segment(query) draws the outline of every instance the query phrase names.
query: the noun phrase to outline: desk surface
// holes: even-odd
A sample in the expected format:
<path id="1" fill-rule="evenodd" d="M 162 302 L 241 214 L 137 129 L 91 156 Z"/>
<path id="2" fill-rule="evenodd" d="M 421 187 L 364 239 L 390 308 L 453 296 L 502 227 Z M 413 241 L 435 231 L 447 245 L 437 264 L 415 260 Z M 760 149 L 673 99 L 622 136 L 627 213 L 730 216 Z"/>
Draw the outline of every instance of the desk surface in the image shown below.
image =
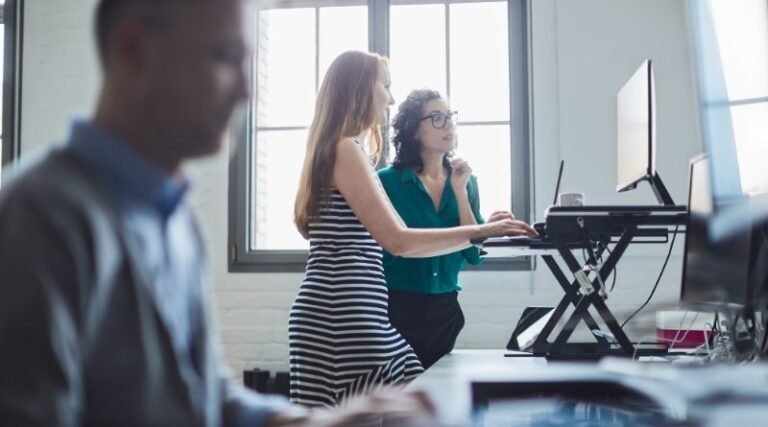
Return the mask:
<path id="1" fill-rule="evenodd" d="M 478 380 L 513 380 L 519 378 L 527 372 L 536 371 L 540 373 L 547 364 L 546 359 L 537 357 L 525 358 L 509 358 L 503 357 L 507 350 L 456 350 L 445 356 L 409 385 L 409 387 L 425 390 L 433 399 L 437 407 L 438 417 L 441 421 L 449 425 L 459 425 L 470 422 L 471 414 L 471 397 L 470 382 Z"/>
<path id="2" fill-rule="evenodd" d="M 763 424 L 768 417 L 768 364 L 760 363 L 741 365 L 703 365 L 689 366 L 666 363 L 634 363 L 630 361 L 614 360 L 600 365 L 564 362 L 548 363 L 545 359 L 536 357 L 504 357 L 506 350 L 456 350 L 445 356 L 412 383 L 408 387 L 425 390 L 435 402 L 440 423 L 449 426 L 469 425 L 471 421 L 471 385 L 472 381 L 489 382 L 522 381 L 531 382 L 598 380 L 614 381 L 629 385 L 658 401 L 663 401 L 673 417 L 707 420 L 702 425 L 713 426 L 754 425 Z"/>

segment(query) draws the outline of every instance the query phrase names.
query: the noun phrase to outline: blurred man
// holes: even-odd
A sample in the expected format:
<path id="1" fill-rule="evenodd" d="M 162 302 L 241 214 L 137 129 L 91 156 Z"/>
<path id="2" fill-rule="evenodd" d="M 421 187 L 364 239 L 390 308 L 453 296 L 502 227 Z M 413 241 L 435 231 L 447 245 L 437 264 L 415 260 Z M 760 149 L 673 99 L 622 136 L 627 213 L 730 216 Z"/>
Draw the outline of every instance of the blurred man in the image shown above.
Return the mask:
<path id="1" fill-rule="evenodd" d="M 179 168 L 184 160 L 216 153 L 233 110 L 249 96 L 247 69 L 249 49 L 244 10 L 240 0 L 100 0 L 96 14 L 96 37 L 104 78 L 94 118 L 74 124 L 67 143 L 15 177 L 0 195 L 0 425 L 254 426 L 275 425 L 351 425 L 370 422 L 420 422 L 429 420 L 431 408 L 421 394 L 386 392 L 351 402 L 340 411 L 307 413 L 279 399 L 256 395 L 234 384 L 225 373 L 209 317 L 204 251 L 194 216 L 185 199 L 188 186 Z"/>

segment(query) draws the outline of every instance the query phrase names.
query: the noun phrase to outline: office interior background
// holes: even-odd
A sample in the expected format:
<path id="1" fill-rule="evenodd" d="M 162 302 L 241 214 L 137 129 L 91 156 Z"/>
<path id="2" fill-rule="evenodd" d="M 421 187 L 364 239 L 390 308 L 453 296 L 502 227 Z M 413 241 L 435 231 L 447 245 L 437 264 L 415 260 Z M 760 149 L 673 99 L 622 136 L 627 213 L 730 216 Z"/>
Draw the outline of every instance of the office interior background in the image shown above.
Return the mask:
<path id="1" fill-rule="evenodd" d="M 460 110 L 460 150 L 478 174 L 483 212 L 511 207 L 516 215 L 531 222 L 543 220 L 544 209 L 551 203 L 560 160 L 566 160 L 561 192 L 582 192 L 588 204 L 657 204 L 652 191 L 645 182 L 629 193 L 616 193 L 616 93 L 644 59 L 653 58 L 657 99 L 657 168 L 676 203 L 686 204 L 688 160 L 702 151 L 698 126 L 687 0 L 398 1 L 335 1 L 268 2 L 292 8 L 269 11 L 259 21 L 256 69 L 263 80 L 256 81 L 257 127 L 249 134 L 260 142 L 244 152 L 241 128 L 233 126 L 229 145 L 216 157 L 188 165 L 193 182 L 192 196 L 208 245 L 220 332 L 229 364 L 236 372 L 255 366 L 272 370 L 288 370 L 288 311 L 303 275 L 292 261 L 297 254 L 274 251 L 301 249 L 299 235 L 289 226 L 296 179 L 318 79 L 334 54 L 349 48 L 366 49 L 383 41 L 368 36 L 388 37 L 394 95 L 398 103 L 413 87 L 430 86 L 449 94 L 453 109 Z M 21 44 L 18 150 L 20 162 L 63 140 L 71 120 L 91 114 L 99 82 L 99 71 L 91 35 L 94 0 L 36 0 L 24 2 Z M 556 305 L 563 293 L 543 263 L 532 260 L 510 260 L 462 274 L 460 299 L 467 321 L 456 348 L 503 348 L 525 306 Z M 617 283 L 607 302 L 620 321 L 648 297 L 666 255 L 668 245 L 634 245 L 620 261 Z M 683 240 L 679 238 L 651 305 L 627 327 L 633 340 L 654 339 L 655 309 L 674 310 L 680 294 Z M 246 152 L 259 190 L 245 191 L 237 170 Z M 389 24 L 369 17 L 370 8 L 380 9 L 390 3 Z M 517 20 L 507 12 L 513 7 L 526 13 Z M 251 232 L 247 240 L 232 235 Z M 526 50 L 515 50 L 521 39 Z M 522 67 L 508 56 L 525 61 Z M 528 158 L 513 157 L 522 150 Z M 739 0 L 746 5 L 760 0 Z M 252 222 L 242 223 L 248 213 Z"/>

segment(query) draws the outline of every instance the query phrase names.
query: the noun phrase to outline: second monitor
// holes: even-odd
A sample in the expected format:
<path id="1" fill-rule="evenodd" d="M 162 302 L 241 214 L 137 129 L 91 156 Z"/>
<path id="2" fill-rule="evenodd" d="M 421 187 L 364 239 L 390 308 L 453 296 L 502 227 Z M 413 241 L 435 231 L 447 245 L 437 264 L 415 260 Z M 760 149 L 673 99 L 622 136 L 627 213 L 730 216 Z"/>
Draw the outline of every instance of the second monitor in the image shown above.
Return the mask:
<path id="1" fill-rule="evenodd" d="M 751 236 L 748 230 L 723 241 L 714 242 L 709 235 L 707 224 L 713 212 L 710 184 L 710 165 L 706 156 L 699 156 L 691 161 L 689 176 L 689 212 L 685 244 L 681 293 L 681 301 L 685 308 L 708 311 L 738 312 L 748 304 L 750 296 L 749 281 Z"/>

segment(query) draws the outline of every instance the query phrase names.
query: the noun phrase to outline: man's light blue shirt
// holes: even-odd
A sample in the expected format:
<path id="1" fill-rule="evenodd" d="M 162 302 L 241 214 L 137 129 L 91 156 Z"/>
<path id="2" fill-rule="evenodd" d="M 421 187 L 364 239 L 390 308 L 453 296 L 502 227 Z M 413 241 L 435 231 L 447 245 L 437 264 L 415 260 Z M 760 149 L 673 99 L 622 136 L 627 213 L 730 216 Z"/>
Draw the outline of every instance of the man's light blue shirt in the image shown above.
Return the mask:
<path id="1" fill-rule="evenodd" d="M 204 321 L 202 299 L 203 282 L 206 278 L 206 255 L 200 241 L 192 210 L 184 199 L 190 184 L 181 177 L 172 175 L 146 159 L 118 137 L 84 120 L 74 123 L 70 140 L 65 149 L 69 151 L 90 171 L 103 179 L 103 183 L 111 189 L 120 207 L 120 220 L 128 235 L 145 256 L 143 260 L 148 267 L 147 283 L 151 283 L 160 315 L 170 335 L 175 350 L 179 357 L 182 377 L 186 383 L 192 399 L 204 406 L 206 399 L 199 360 L 195 360 L 197 351 L 194 347 Z M 242 394 L 243 414 L 237 425 L 255 426 L 264 422 L 266 416 L 286 404 L 283 400 L 273 400 L 268 397 Z"/>
<path id="2" fill-rule="evenodd" d="M 72 136 L 68 147 L 90 170 L 103 178 L 106 184 L 113 190 L 120 207 L 122 223 L 145 257 L 150 275 L 149 281 L 153 286 L 163 319 L 168 325 L 176 350 L 181 354 L 189 354 L 193 336 L 198 330 L 201 310 L 200 295 L 203 277 L 204 254 L 197 241 L 193 216 L 189 208 L 183 201 L 188 188 L 187 182 L 180 178 L 172 176 L 143 158 L 140 154 L 116 137 L 87 122 L 79 122 L 74 125 Z"/>

